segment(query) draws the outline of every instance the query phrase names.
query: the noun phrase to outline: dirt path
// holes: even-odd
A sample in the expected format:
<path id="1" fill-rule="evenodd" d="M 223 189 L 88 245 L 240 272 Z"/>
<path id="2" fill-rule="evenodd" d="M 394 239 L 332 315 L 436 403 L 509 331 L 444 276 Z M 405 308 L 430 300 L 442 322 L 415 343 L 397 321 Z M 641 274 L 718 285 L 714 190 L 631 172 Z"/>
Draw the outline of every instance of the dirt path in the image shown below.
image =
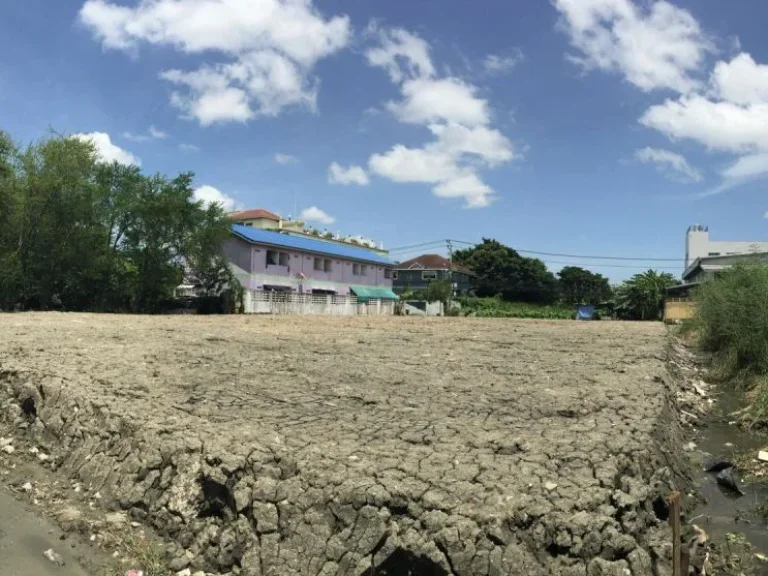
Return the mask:
<path id="1" fill-rule="evenodd" d="M 60 530 L 39 516 L 38 512 L 17 500 L 4 488 L 0 488 L 0 573 L 4 576 L 92 576 L 81 567 L 69 551 L 69 546 L 60 539 Z M 42 553 L 51 548 L 60 555 L 65 563 L 63 566 L 58 566 L 47 559 Z"/>
<path id="2" fill-rule="evenodd" d="M 466 319 L 275 317 L 137 317 L 58 314 L 0 316 L 0 417 L 52 454 L 57 472 L 102 495 L 101 505 L 122 509 L 178 542 L 174 567 L 226 571 L 237 568 L 247 575 L 296 574 L 351 576 L 404 573 L 472 576 L 489 574 L 585 576 L 667 574 L 671 544 L 662 498 L 681 478 L 673 455 L 681 452 L 681 434 L 666 366 L 667 338 L 662 324 L 543 322 Z"/>

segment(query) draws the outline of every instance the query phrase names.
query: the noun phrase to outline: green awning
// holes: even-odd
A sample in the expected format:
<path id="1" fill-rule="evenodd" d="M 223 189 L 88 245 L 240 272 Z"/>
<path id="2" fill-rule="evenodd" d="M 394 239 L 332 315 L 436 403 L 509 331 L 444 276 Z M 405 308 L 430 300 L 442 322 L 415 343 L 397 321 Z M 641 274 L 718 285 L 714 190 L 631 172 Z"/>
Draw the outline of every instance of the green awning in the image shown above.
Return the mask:
<path id="1" fill-rule="evenodd" d="M 350 286 L 350 290 L 357 296 L 359 302 L 366 303 L 370 300 L 378 299 L 387 300 L 395 300 L 399 298 L 390 288 L 363 286 Z"/>

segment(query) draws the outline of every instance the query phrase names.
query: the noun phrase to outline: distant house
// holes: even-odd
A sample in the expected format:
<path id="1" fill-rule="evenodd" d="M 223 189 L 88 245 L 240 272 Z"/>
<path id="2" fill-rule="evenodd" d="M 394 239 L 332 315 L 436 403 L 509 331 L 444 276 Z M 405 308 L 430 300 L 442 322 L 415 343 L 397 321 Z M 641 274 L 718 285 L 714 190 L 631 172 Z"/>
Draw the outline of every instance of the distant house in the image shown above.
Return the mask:
<path id="1" fill-rule="evenodd" d="M 239 224 L 232 224 L 232 236 L 225 244 L 224 249 L 234 273 L 246 290 L 322 295 L 356 295 L 359 302 L 378 299 L 393 300 L 398 297 L 392 292 L 393 264 L 385 253 L 350 244 L 304 235 L 300 235 Z"/>
<path id="2" fill-rule="evenodd" d="M 470 270 L 436 254 L 425 254 L 396 265 L 394 271 L 394 279 L 393 288 L 396 293 L 401 293 L 408 288 L 415 291 L 426 290 L 430 282 L 436 280 L 450 280 L 454 286 L 454 293 L 466 293 L 472 288 L 472 284 L 475 274 Z"/>
<path id="3" fill-rule="evenodd" d="M 305 228 L 305 223 L 298 220 L 284 219 L 280 216 L 264 209 L 249 209 L 230 213 L 229 217 L 232 222 L 243 226 L 269 230 L 280 230 L 298 232 L 303 232 Z"/>

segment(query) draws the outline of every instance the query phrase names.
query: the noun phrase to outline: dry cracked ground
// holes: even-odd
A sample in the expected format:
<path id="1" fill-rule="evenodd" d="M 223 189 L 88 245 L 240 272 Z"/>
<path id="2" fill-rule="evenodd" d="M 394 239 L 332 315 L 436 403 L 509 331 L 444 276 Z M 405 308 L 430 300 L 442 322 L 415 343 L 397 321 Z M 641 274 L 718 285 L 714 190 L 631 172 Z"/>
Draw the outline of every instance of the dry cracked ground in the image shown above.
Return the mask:
<path id="1" fill-rule="evenodd" d="M 548 322 L 466 319 L 279 317 L 154 317 L 59 314 L 0 315 L 0 419 L 51 452 L 56 471 L 101 494 L 101 506 L 125 510 L 172 542 L 174 567 L 248 575 L 569 575 L 669 575 L 671 542 L 663 496 L 682 482 L 675 458 L 681 436 L 673 401 L 674 383 L 666 371 L 667 335 L 661 324 Z"/>

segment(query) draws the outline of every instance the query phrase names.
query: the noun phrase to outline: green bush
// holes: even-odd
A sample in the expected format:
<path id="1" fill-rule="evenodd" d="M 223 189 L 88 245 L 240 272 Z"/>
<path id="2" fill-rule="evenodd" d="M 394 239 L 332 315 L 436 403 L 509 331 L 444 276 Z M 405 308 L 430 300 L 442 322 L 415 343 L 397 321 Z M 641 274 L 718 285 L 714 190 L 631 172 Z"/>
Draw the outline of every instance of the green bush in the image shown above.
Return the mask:
<path id="1" fill-rule="evenodd" d="M 716 353 L 724 376 L 733 377 L 741 375 L 768 375 L 768 266 L 761 264 L 737 265 L 721 273 L 713 280 L 701 286 L 695 296 L 697 307 L 696 324 L 703 347 Z"/>
<path id="2" fill-rule="evenodd" d="M 485 298 L 465 297 L 459 299 L 461 306 L 462 314 L 480 317 L 521 318 L 544 319 L 572 319 L 574 315 L 574 308 L 551 305 L 542 305 L 514 302 L 507 302 L 499 298 Z"/>

